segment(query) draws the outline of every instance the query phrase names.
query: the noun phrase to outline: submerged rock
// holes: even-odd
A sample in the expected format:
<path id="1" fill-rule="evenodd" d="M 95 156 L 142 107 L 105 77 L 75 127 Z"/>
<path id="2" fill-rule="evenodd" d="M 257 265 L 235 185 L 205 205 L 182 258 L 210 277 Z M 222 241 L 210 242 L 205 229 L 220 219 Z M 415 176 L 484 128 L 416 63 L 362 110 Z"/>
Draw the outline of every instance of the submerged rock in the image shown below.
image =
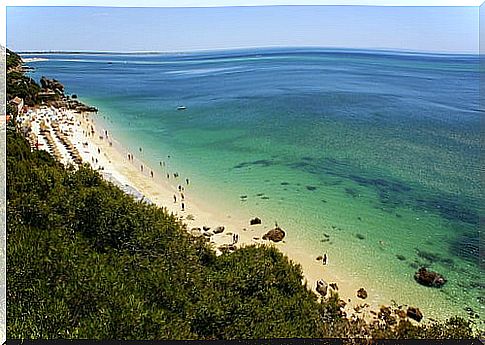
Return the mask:
<path id="1" fill-rule="evenodd" d="M 408 307 L 406 314 L 408 317 L 417 321 L 420 322 L 423 317 L 423 315 L 419 308 L 412 307 Z"/>
<path id="2" fill-rule="evenodd" d="M 362 299 L 366 299 L 368 296 L 367 292 L 364 288 L 360 288 L 357 292 L 357 297 Z"/>
<path id="3" fill-rule="evenodd" d="M 267 232 L 262 238 L 264 240 L 270 240 L 274 242 L 278 242 L 282 241 L 285 236 L 285 232 L 280 228 L 278 226 L 273 229 Z"/>
<path id="4" fill-rule="evenodd" d="M 439 287 L 443 286 L 446 282 L 446 279 L 441 275 L 437 273 L 432 271 L 428 271 L 425 267 L 421 267 L 415 274 L 415 280 L 420 284 L 426 286 L 435 287 Z"/>
<path id="5" fill-rule="evenodd" d="M 321 279 L 316 282 L 316 291 L 323 297 L 325 297 L 327 293 L 328 287 L 327 283 L 322 279 Z"/>
<path id="6" fill-rule="evenodd" d="M 254 218 L 250 220 L 250 225 L 257 225 L 262 223 L 261 219 L 257 217 Z"/>

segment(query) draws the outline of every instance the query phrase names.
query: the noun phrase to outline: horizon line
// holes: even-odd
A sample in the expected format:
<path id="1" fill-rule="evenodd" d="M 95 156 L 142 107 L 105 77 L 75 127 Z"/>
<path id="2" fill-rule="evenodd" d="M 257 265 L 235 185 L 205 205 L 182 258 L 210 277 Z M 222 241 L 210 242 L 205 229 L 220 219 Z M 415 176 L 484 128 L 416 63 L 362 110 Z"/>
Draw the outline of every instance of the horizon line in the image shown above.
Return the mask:
<path id="1" fill-rule="evenodd" d="M 168 50 L 164 51 L 160 50 L 139 50 L 135 51 L 129 50 L 125 51 L 121 50 L 64 50 L 60 49 L 44 50 L 16 50 L 6 47 L 20 55 L 25 54 L 82 54 L 134 54 L 188 54 L 193 53 L 229 51 L 260 49 L 266 50 L 275 49 L 310 49 L 333 50 L 338 50 L 343 51 L 347 50 L 358 51 L 370 51 L 405 54 L 450 55 L 462 55 L 477 56 L 481 53 L 468 51 L 460 52 L 415 50 L 411 49 L 389 48 L 377 48 L 371 47 L 367 48 L 320 46 L 285 46 L 275 45 L 273 46 L 258 46 L 236 47 L 212 48 L 205 49 L 179 50 Z"/>

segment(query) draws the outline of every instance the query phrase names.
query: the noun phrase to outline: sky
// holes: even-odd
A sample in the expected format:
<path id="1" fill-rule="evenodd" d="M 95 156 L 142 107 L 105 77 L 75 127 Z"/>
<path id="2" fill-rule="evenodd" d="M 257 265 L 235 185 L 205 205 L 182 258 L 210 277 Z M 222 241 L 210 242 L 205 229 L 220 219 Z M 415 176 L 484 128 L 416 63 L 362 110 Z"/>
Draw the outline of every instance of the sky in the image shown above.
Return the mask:
<path id="1" fill-rule="evenodd" d="M 285 46 L 308 46 L 423 51 L 453 53 L 479 53 L 479 7 L 418 7 L 370 6 L 279 6 L 176 8 L 78 7 L 39 7 L 13 6 L 7 7 L 6 28 L 6 43 L 9 48 L 18 51 L 175 51 L 184 51 L 256 47 Z"/>

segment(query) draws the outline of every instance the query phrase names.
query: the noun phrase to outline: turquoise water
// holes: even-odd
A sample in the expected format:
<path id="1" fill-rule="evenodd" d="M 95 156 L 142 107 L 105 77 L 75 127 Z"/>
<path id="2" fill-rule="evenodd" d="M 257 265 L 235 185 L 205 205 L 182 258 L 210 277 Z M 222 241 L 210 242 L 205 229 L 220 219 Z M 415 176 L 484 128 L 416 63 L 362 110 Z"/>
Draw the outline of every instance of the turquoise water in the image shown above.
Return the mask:
<path id="1" fill-rule="evenodd" d="M 315 253 L 327 252 L 333 263 L 346 267 L 356 279 L 373 279 L 379 287 L 395 293 L 397 302 L 414 300 L 435 318 L 471 310 L 481 318 L 473 320 L 479 324 L 484 316 L 483 282 L 480 269 L 479 215 L 481 211 L 480 156 L 479 67 L 477 56 L 410 54 L 388 52 L 312 49 L 263 49 L 179 54 L 53 54 L 35 55 L 49 60 L 32 63 L 34 79 L 44 75 L 62 80 L 67 90 L 101 109 L 98 118 L 127 147 L 136 152 L 142 147 L 140 158 L 147 162 L 162 176 L 168 168 L 190 178 L 193 191 L 199 198 L 229 214 L 258 215 L 268 224 L 276 221 L 288 231 L 288 241 L 298 241 Z M 449 280 L 441 290 L 421 287 L 412 278 L 418 266 L 426 266 L 443 274 Z M 188 108 L 184 111 L 175 110 L 180 104 Z M 167 168 L 160 167 L 159 161 L 166 161 Z"/>

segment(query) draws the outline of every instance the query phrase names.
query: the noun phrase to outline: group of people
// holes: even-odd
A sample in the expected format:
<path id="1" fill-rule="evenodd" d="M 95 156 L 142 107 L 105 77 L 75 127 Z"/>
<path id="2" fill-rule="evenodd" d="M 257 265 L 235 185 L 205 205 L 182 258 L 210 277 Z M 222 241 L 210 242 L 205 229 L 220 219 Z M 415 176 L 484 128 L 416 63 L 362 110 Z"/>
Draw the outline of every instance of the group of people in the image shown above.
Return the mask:
<path id="1" fill-rule="evenodd" d="M 184 196 L 185 187 L 181 185 L 178 185 L 179 199 L 181 203 L 181 210 L 185 212 L 185 194 Z M 134 162 L 134 155 L 130 153 L 127 154 L 128 158 L 128 161 Z M 165 161 L 160 161 L 159 163 L 160 167 L 165 167 L 166 165 Z M 179 173 L 174 171 L 173 176 L 174 180 L 175 179 L 179 177 Z M 173 195 L 174 203 L 178 203 L 177 202 L 178 199 L 176 194 Z M 140 163 L 140 171 L 144 173 L 144 165 Z M 154 179 L 154 171 L 150 169 L 150 177 Z M 186 177 L 185 181 L 188 186 L 190 180 Z M 167 172 L 166 176 L 168 180 L 169 179 L 171 174 Z M 142 147 L 139 147 L 139 151 L 141 152 L 143 151 Z M 170 158 L 170 156 L 167 157 Z"/>

